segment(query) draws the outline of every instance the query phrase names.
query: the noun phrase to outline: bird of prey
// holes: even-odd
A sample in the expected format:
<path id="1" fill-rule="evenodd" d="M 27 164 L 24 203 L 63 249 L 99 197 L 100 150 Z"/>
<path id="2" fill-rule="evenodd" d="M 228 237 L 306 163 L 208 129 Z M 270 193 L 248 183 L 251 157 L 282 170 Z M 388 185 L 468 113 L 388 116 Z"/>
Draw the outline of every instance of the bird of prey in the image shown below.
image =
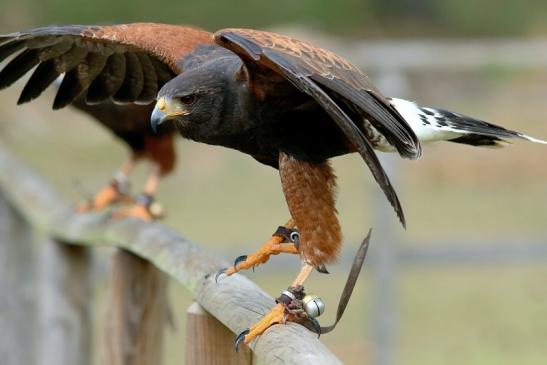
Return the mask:
<path id="1" fill-rule="evenodd" d="M 101 209 L 120 200 L 131 200 L 129 194 L 129 176 L 138 160 L 145 159 L 150 161 L 149 174 L 142 193 L 135 200 L 132 207 L 115 212 L 118 217 L 133 216 L 148 220 L 154 218 L 158 212 L 152 212 L 151 207 L 161 177 L 171 172 L 175 165 L 176 157 L 173 141 L 175 127 L 167 125 L 155 134 L 150 127 L 150 118 L 156 94 L 161 86 L 179 72 L 178 68 L 168 66 L 147 53 L 136 48 L 114 48 L 98 49 L 103 46 L 99 42 L 94 45 L 95 49 L 87 49 L 76 44 L 78 39 L 60 35 L 55 41 L 47 46 L 41 43 L 34 47 L 27 42 L 26 49 L 15 57 L 2 71 L 0 89 L 7 87 L 28 71 L 37 66 L 20 95 L 18 105 L 36 99 L 51 83 L 56 83 L 59 89 L 53 105 L 53 109 L 60 109 L 69 104 L 90 115 L 126 144 L 130 150 L 130 156 L 115 173 L 111 181 L 92 198 L 77 207 L 80 212 Z M 212 43 L 211 34 L 192 27 L 175 26 L 163 26 L 163 35 L 177 36 L 183 35 L 182 39 L 175 41 L 178 51 L 182 53 L 189 51 L 197 44 Z M 1 42 L 0 62 L 11 54 L 23 48 L 23 42 L 6 42 Z M 39 35 L 40 31 L 35 30 L 33 43 L 53 35 L 43 29 L 47 34 Z M 62 32 L 75 33 L 83 27 L 64 27 Z M 154 27 L 135 27 L 133 32 L 154 31 Z"/>
<path id="2" fill-rule="evenodd" d="M 144 105 L 134 104 L 117 104 L 111 100 L 106 100 L 96 104 L 87 104 L 85 95 L 79 97 L 70 104 L 76 108 L 91 116 L 102 125 L 111 131 L 114 135 L 127 144 L 130 150 L 130 156 L 115 173 L 110 182 L 89 200 L 82 203 L 77 207 L 79 212 L 98 210 L 121 200 L 132 200 L 129 193 L 129 176 L 138 160 L 143 159 L 150 159 L 149 175 L 146 181 L 142 194 L 136 197 L 134 204 L 130 208 L 115 211 L 115 216 L 120 218 L 127 216 L 139 217 L 144 220 L 150 220 L 159 216 L 159 212 L 155 211 L 151 208 L 160 178 L 172 171 L 175 165 L 176 157 L 173 138 L 176 130 L 168 125 L 155 133 L 150 129 L 150 118 L 154 103 Z"/>
<path id="3" fill-rule="evenodd" d="M 329 162 L 331 157 L 352 153 L 359 153 L 403 224 L 405 220 L 398 198 L 373 149 L 395 151 L 405 158 L 418 159 L 422 153 L 421 142 L 443 140 L 481 146 L 496 146 L 509 137 L 545 143 L 522 134 L 459 114 L 437 109 L 421 107 L 412 102 L 384 96 L 358 68 L 334 53 L 282 35 L 255 30 L 229 29 L 219 31 L 206 37 L 215 42 L 189 45 L 187 30 L 172 26 L 153 24 L 130 24 L 99 27 L 74 26 L 41 28 L 0 37 L 0 57 L 23 50 L 0 74 L 0 86 L 5 87 L 36 65 L 65 63 L 72 67 L 61 70 L 68 73 L 56 99 L 56 105 L 65 105 L 86 92 L 88 99 L 115 97 L 117 90 L 107 81 L 114 60 L 125 59 L 127 71 L 118 75 L 127 89 L 146 90 L 148 102 L 159 89 L 151 123 L 155 130 L 170 120 L 184 138 L 238 150 L 278 170 L 290 217 L 259 250 L 252 254 L 241 256 L 223 273 L 230 275 L 266 262 L 271 255 L 282 253 L 297 254 L 301 259 L 301 269 L 293 283 L 278 299 L 274 308 L 257 323 L 237 336 L 236 345 L 241 341 L 248 343 L 272 324 L 298 320 L 303 314 L 293 308 L 303 290 L 303 284 L 314 269 L 324 271 L 324 266 L 334 261 L 341 247 L 342 234 L 335 207 L 336 178 Z M 125 101 L 140 101 L 139 93 L 124 93 Z M 33 75 L 31 85 L 43 85 L 42 77 Z M 140 60 L 141 67 L 134 71 L 131 60 Z M 66 52 L 77 55 L 64 62 Z"/>

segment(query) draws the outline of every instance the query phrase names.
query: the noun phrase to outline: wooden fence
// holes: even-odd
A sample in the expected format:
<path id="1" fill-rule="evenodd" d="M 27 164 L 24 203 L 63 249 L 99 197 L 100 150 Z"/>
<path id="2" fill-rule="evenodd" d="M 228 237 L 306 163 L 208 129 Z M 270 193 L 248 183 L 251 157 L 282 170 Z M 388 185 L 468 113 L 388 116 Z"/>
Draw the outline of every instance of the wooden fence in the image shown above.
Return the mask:
<path id="1" fill-rule="evenodd" d="M 168 275 L 186 288 L 196 301 L 187 311 L 186 364 L 246 364 L 257 363 L 278 364 L 337 364 L 341 362 L 311 333 L 297 324 L 274 326 L 252 343 L 252 353 L 244 346 L 237 355 L 233 346 L 234 335 L 255 322 L 274 305 L 274 300 L 243 275 L 235 275 L 216 284 L 212 274 L 227 264 L 159 223 L 145 224 L 136 220 L 112 221 L 107 213 L 76 215 L 68 204 L 34 173 L 4 149 L 0 148 L 0 365 L 50 364 L 61 365 L 89 365 L 92 361 L 93 324 L 92 315 L 93 292 L 92 287 L 93 247 L 110 246 L 120 248 L 114 254 L 108 302 L 108 314 L 100 363 L 112 365 L 125 364 L 161 364 L 162 334 L 167 315 L 166 280 Z"/>

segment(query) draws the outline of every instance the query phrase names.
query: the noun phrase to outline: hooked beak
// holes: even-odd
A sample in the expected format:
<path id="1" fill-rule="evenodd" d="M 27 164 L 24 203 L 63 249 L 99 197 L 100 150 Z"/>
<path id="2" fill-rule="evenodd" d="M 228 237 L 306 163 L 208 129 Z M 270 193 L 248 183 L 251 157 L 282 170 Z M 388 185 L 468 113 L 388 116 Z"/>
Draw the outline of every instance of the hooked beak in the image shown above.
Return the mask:
<path id="1" fill-rule="evenodd" d="M 159 126 L 165 122 L 173 119 L 179 116 L 189 115 L 189 113 L 181 102 L 175 99 L 170 98 L 166 97 L 162 97 L 157 101 L 154 109 L 151 115 L 151 124 L 152 130 L 156 133 Z"/>

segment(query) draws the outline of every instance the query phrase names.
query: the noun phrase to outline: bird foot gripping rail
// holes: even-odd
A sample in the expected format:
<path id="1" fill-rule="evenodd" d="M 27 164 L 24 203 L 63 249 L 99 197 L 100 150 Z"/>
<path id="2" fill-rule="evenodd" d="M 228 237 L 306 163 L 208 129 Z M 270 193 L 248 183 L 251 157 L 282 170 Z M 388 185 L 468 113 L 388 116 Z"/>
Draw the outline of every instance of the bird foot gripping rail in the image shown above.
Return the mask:
<path id="1" fill-rule="evenodd" d="M 43 363 L 87 365 L 91 363 L 92 322 L 91 318 L 92 286 L 91 282 L 92 258 L 90 247 L 110 246 L 120 248 L 114 255 L 103 356 L 100 363 L 113 364 L 159 364 L 161 357 L 162 330 L 167 314 L 166 285 L 167 275 L 176 280 L 188 290 L 196 301 L 188 311 L 186 358 L 188 364 L 208 363 L 239 364 L 263 363 L 336 364 L 341 362 L 313 334 L 303 327 L 293 323 L 272 327 L 251 345 L 254 356 L 246 348 L 236 354 L 233 348 L 234 334 L 248 327 L 272 307 L 274 300 L 246 277 L 239 274 L 215 284 L 214 273 L 226 264 L 159 223 L 145 223 L 135 220 L 112 221 L 107 214 L 77 215 L 48 185 L 7 151 L 0 148 L 0 304 L 0 324 L 3 334 L 0 338 L 0 363 L 5 364 L 22 364 Z"/>

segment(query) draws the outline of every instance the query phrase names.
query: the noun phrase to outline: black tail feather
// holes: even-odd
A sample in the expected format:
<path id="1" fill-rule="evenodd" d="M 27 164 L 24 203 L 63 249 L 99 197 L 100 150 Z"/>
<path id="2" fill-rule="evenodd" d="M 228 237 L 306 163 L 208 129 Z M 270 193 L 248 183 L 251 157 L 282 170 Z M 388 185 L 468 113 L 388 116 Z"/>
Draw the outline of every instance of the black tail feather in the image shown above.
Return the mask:
<path id="1" fill-rule="evenodd" d="M 492 147 L 499 147 L 500 143 L 504 141 L 501 138 L 481 135 L 477 134 L 467 134 L 454 139 L 448 140 L 450 142 L 475 146 Z"/>

